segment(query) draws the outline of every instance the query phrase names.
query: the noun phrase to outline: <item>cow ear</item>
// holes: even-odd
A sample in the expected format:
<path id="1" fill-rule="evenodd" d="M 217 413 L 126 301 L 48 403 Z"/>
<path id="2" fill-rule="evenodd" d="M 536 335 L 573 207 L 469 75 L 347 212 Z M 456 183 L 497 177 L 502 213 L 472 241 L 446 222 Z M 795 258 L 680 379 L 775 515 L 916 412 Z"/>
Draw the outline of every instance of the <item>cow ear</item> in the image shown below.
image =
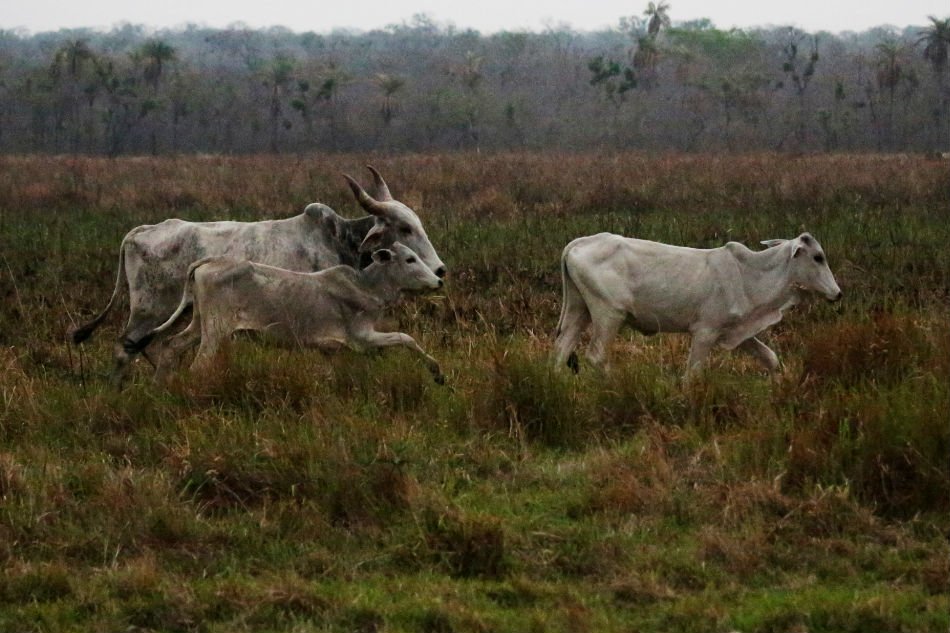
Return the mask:
<path id="1" fill-rule="evenodd" d="M 805 249 L 801 246 L 796 246 L 793 253 L 792 257 L 795 258 L 799 257 Z"/>
<path id="2" fill-rule="evenodd" d="M 782 239 L 770 239 L 766 240 L 763 240 L 759 243 L 768 247 L 774 247 L 782 244 L 788 240 Z"/>
<path id="3" fill-rule="evenodd" d="M 372 253 L 372 260 L 378 263 L 387 262 L 391 261 L 394 257 L 394 253 L 388 249 L 379 249 Z"/>
<path id="4" fill-rule="evenodd" d="M 359 252 L 370 252 L 376 249 L 381 245 L 384 232 L 385 232 L 385 225 L 379 224 L 375 224 L 365 237 L 359 248 Z"/>

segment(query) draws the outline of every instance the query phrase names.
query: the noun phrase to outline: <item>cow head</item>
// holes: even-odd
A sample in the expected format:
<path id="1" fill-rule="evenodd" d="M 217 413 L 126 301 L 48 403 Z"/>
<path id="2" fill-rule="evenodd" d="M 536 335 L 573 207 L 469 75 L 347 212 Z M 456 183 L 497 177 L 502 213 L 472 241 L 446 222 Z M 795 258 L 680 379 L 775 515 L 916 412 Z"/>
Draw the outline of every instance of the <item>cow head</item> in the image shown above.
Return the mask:
<path id="1" fill-rule="evenodd" d="M 792 240 L 766 240 L 761 243 L 770 247 L 788 244 L 790 255 L 790 276 L 793 283 L 804 288 L 824 295 L 828 300 L 835 301 L 842 299 L 842 293 L 828 265 L 824 251 L 816 239 L 807 232 Z"/>
<path id="2" fill-rule="evenodd" d="M 385 267 L 386 274 L 400 290 L 433 290 L 443 287 L 443 282 L 417 255 L 413 250 L 396 241 L 389 249 L 380 249 L 373 252 L 372 257 L 375 265 Z"/>
<path id="3" fill-rule="evenodd" d="M 372 252 L 378 249 L 388 247 L 398 241 L 411 248 L 424 263 L 439 277 L 445 277 L 446 268 L 433 247 L 416 213 L 406 205 L 393 199 L 385 182 L 377 170 L 371 166 L 367 166 L 373 175 L 377 198 L 371 196 L 349 175 L 343 174 L 359 203 L 365 211 L 376 217 L 376 223 L 365 237 L 360 247 L 360 252 Z"/>

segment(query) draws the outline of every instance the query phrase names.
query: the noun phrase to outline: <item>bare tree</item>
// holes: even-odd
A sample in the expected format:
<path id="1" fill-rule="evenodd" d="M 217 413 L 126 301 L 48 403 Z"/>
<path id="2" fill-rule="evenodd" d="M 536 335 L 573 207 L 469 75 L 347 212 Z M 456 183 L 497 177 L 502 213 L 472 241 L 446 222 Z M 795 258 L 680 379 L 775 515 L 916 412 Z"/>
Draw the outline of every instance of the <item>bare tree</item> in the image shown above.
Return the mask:
<path id="1" fill-rule="evenodd" d="M 786 76 L 791 82 L 798 100 L 798 110 L 797 123 L 795 127 L 797 144 L 799 149 L 805 148 L 807 140 L 806 92 L 815 72 L 816 65 L 819 59 L 818 44 L 818 35 L 808 37 L 805 33 L 793 28 L 788 28 L 786 42 L 783 48 L 784 60 L 782 70 Z M 799 54 L 801 45 L 810 38 L 811 50 L 804 59 Z M 785 142 L 783 138 L 779 145 Z"/>

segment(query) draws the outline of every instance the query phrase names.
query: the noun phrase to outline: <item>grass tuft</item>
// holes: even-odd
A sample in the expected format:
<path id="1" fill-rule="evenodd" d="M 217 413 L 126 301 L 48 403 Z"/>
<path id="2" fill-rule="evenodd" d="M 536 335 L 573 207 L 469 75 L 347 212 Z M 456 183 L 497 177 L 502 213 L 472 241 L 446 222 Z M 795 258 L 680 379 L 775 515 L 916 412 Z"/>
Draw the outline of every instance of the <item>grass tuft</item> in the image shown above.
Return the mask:
<path id="1" fill-rule="evenodd" d="M 895 383 L 909 377 L 923 363 L 929 363 L 935 347 L 927 327 L 913 317 L 879 313 L 864 321 L 846 321 L 825 325 L 806 340 L 802 371 L 802 379 L 806 384 L 813 381 L 823 385 L 832 382 L 845 386 L 853 386 L 865 381 Z"/>
<path id="2" fill-rule="evenodd" d="M 440 512 L 429 509 L 423 518 L 427 546 L 443 569 L 454 577 L 467 578 L 484 578 L 499 579 L 505 576 L 508 566 L 504 525 L 497 518 L 489 516 L 461 514 L 455 511 Z"/>
<path id="3" fill-rule="evenodd" d="M 486 402 L 486 417 L 494 422 L 495 426 L 515 437 L 549 446 L 562 447 L 577 446 L 590 432 L 594 419 L 584 401 L 579 397 L 577 380 L 566 372 L 553 368 L 545 357 L 514 349 L 509 349 L 495 357 L 490 398 Z"/>

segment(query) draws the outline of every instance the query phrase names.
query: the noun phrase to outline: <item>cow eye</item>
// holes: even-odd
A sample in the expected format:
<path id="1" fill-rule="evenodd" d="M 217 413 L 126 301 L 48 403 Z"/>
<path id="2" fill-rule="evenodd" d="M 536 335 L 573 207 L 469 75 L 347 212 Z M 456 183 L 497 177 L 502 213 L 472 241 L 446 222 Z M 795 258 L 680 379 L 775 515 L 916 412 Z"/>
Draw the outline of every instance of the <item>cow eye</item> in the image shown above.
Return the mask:
<path id="1" fill-rule="evenodd" d="M 411 257 L 406 260 L 406 263 L 411 264 L 416 263 L 416 261 L 417 261 L 415 257 Z"/>
<path id="2" fill-rule="evenodd" d="M 823 263 L 825 260 L 823 256 L 819 254 L 814 256 L 814 261 L 819 264 Z"/>
<path id="3" fill-rule="evenodd" d="M 404 235 L 408 235 L 412 233 L 412 229 L 411 228 L 407 226 L 402 226 L 404 227 L 400 227 L 399 232 Z"/>

